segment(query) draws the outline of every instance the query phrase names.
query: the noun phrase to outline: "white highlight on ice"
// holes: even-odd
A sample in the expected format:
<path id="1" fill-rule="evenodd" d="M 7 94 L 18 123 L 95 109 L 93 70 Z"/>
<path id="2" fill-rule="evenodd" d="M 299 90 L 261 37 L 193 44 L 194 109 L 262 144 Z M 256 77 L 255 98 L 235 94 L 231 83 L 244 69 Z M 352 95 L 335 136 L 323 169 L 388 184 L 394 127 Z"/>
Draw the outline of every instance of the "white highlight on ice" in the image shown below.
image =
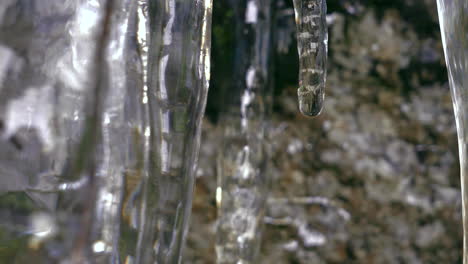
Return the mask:
<path id="1" fill-rule="evenodd" d="M 164 31 L 163 41 L 164 45 L 170 45 L 172 42 L 172 30 L 175 18 L 175 1 L 173 0 L 169 0 L 168 4 L 169 12 L 169 19 L 165 28 Z"/>
<path id="2" fill-rule="evenodd" d="M 255 0 L 250 0 L 247 5 L 246 16 L 246 23 L 250 24 L 254 24 L 257 23 L 258 17 L 258 8 L 256 4 Z"/>
<path id="3" fill-rule="evenodd" d="M 168 96 L 167 88 L 165 82 L 165 74 L 168 63 L 169 57 L 169 55 L 165 55 L 160 61 L 159 77 L 160 83 L 160 90 L 159 88 L 160 93 L 159 95 L 161 100 L 167 100 Z"/>
<path id="4" fill-rule="evenodd" d="M 254 67 L 250 67 L 247 72 L 246 77 L 246 83 L 248 88 L 252 88 L 254 83 L 255 77 L 255 69 Z"/>
<path id="5" fill-rule="evenodd" d="M 5 46 L 1 45 L 0 46 L 0 91 L 2 88 L 2 86 L 5 78 L 12 66 L 16 65 L 12 65 L 17 57 L 13 50 Z"/>
<path id="6" fill-rule="evenodd" d="M 52 128 L 53 112 L 53 105 L 50 101 L 52 97 L 53 88 L 49 86 L 44 86 L 42 87 L 31 87 L 27 89 L 22 97 L 10 101 L 7 106 L 5 122 L 6 130 L 4 134 L 5 137 L 9 137 L 15 134 L 20 128 L 35 128 L 43 144 L 46 151 L 51 150 L 54 146 L 54 140 L 55 136 Z"/>
<path id="7" fill-rule="evenodd" d="M 34 236 L 38 238 L 43 239 L 56 233 L 56 229 L 54 220 L 49 214 L 43 213 L 36 213 L 38 214 L 34 214 L 31 218 L 31 232 Z"/>
<path id="8" fill-rule="evenodd" d="M 93 251 L 96 253 L 101 253 L 105 251 L 106 246 L 104 242 L 102 241 L 98 241 L 93 244 Z"/>
<path id="9" fill-rule="evenodd" d="M 218 206 L 219 207 L 222 201 L 222 189 L 221 187 L 217 187 L 216 192 L 216 202 Z"/>

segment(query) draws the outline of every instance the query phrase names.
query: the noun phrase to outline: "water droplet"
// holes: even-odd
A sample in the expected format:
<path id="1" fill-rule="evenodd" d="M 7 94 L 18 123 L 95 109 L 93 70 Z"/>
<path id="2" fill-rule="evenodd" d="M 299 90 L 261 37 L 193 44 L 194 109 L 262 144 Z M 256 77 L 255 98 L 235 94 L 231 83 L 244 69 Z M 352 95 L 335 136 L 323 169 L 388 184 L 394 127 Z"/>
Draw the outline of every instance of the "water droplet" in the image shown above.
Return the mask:
<path id="1" fill-rule="evenodd" d="M 321 113 L 323 106 L 324 99 L 324 95 L 323 88 L 319 90 L 308 90 L 302 87 L 301 86 L 298 90 L 298 95 L 299 107 L 300 111 L 303 115 L 313 117 L 317 116 Z"/>

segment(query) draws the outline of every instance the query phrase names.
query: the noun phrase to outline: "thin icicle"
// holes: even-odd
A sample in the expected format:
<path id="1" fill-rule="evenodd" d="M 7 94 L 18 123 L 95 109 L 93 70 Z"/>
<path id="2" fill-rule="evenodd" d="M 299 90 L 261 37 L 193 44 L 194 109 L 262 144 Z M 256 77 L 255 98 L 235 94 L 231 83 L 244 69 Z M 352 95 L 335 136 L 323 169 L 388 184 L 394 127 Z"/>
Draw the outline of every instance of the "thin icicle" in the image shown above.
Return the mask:
<path id="1" fill-rule="evenodd" d="M 147 102 L 149 109 L 149 123 L 148 132 L 150 148 L 148 179 L 143 186 L 142 226 L 139 235 L 136 263 L 180 263 L 191 210 L 194 177 L 200 141 L 200 129 L 205 107 L 208 88 L 211 38 L 211 20 L 212 0 L 161 0 L 159 1 L 147 1 L 149 23 L 148 29 L 147 92 Z M 141 33 L 140 42 L 144 41 L 144 32 Z"/>
<path id="2" fill-rule="evenodd" d="M 326 78 L 327 52 L 328 46 L 328 34 L 326 20 L 326 0 L 294 0 L 294 4 L 297 30 L 297 39 L 299 59 L 299 85 L 298 92 L 299 108 L 302 114 L 309 116 L 315 116 L 319 115 L 323 107 L 324 93 Z"/>
<path id="3" fill-rule="evenodd" d="M 221 123 L 224 129 L 223 144 L 218 157 L 218 179 L 217 198 L 219 215 L 216 244 L 217 264 L 242 263 L 257 263 L 256 259 L 260 245 L 266 198 L 268 191 L 268 178 L 265 172 L 267 157 L 265 149 L 265 128 L 268 117 L 270 105 L 270 93 L 271 29 L 272 15 L 271 0 L 243 0 L 241 1 L 232 1 L 236 20 L 236 61 L 233 73 L 232 87 L 228 87 L 226 97 L 226 108 L 221 118 Z"/>
<path id="4" fill-rule="evenodd" d="M 464 238 L 463 263 L 468 264 L 468 174 L 468 78 L 468 43 L 466 38 L 468 31 L 467 23 L 468 3 L 466 0 L 437 0 L 438 8 L 439 18 L 446 61 L 448 69 L 453 104 L 457 127 L 461 176 L 462 203 Z"/>

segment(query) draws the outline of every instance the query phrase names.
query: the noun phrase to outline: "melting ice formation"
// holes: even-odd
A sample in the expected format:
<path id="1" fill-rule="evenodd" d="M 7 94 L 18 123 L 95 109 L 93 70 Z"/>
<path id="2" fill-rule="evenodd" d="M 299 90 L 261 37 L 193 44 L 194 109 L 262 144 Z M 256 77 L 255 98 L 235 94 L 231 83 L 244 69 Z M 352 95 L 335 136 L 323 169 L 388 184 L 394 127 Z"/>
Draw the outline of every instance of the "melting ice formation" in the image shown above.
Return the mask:
<path id="1" fill-rule="evenodd" d="M 326 21 L 326 0 L 294 0 L 294 5 L 297 30 L 297 37 L 299 60 L 299 86 L 298 90 L 299 108 L 302 114 L 309 116 L 315 116 L 319 115 L 323 107 L 325 82 L 326 82 L 326 68 L 327 58 L 328 36 Z"/>

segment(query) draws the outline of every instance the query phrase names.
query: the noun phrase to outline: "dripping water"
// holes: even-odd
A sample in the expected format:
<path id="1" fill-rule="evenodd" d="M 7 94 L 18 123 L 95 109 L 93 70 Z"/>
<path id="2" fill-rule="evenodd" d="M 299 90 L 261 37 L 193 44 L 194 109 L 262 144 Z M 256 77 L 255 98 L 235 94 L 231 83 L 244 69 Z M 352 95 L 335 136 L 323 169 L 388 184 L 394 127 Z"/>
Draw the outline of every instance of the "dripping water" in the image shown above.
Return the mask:
<path id="1" fill-rule="evenodd" d="M 236 29 L 236 63 L 233 69 L 232 84 L 226 92 L 226 108 L 222 114 L 223 138 L 223 143 L 218 156 L 218 181 L 217 198 L 219 214 L 216 241 L 216 263 L 220 264 L 237 263 L 257 263 L 257 258 L 260 247 L 264 213 L 269 184 L 266 169 L 267 154 L 265 140 L 265 128 L 270 113 L 271 73 L 271 30 L 274 11 L 271 0 L 236 0 L 231 2 L 234 13 Z"/>
<path id="2" fill-rule="evenodd" d="M 327 49 L 328 35 L 326 21 L 326 0 L 294 0 L 294 4 L 297 32 L 297 40 L 299 60 L 299 85 L 298 92 L 299 108 L 302 114 L 309 116 L 315 116 L 319 115 L 323 107 L 326 76 Z"/>

